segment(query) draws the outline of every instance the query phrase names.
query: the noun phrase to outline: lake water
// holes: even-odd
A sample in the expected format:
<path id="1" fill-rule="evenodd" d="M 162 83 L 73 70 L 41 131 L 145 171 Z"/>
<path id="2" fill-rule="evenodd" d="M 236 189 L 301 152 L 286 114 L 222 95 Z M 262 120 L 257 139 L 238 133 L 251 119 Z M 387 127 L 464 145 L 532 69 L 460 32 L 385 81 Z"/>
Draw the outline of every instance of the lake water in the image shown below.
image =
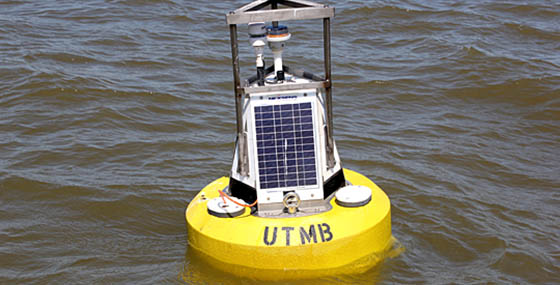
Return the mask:
<path id="1" fill-rule="evenodd" d="M 244 1 L 114 0 L 62 1 L 7 1 L 0 1 L 0 283 L 140 283 L 239 284 L 259 281 L 242 279 L 208 267 L 188 250 L 184 209 L 200 188 L 229 172 L 235 135 L 235 121 L 229 36 L 224 14 L 243 5 Z M 341 1 L 328 1 L 337 10 L 332 29 L 334 132 L 344 167 L 364 173 L 385 190 L 392 202 L 393 234 L 406 250 L 361 275 L 329 277 L 312 282 L 331 283 L 460 283 L 560 283 L 560 3 L 556 1 L 394 1 Z M 292 36 L 284 54 L 287 65 L 322 73 L 321 21 L 288 22 Z M 253 56 L 243 27 L 239 31 L 243 77 L 253 75 Z M 308 284 L 308 279 L 293 282 Z"/>

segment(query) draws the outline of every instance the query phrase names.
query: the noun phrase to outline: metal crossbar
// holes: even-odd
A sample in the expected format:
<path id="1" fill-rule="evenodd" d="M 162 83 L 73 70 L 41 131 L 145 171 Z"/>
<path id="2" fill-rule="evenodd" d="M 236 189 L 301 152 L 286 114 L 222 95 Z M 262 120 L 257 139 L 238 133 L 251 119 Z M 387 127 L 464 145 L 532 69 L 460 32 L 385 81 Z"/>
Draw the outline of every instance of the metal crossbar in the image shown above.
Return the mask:
<path id="1" fill-rule="evenodd" d="M 253 22 L 269 22 L 312 19 L 330 18 L 334 17 L 334 8 L 328 7 L 328 6 L 309 1 L 301 0 L 257 0 L 242 7 L 226 15 L 226 20 L 228 24 L 245 24 Z M 281 4 L 291 8 L 278 9 L 278 4 Z M 261 10 L 266 7 L 269 6 L 273 9 L 267 10 Z"/>

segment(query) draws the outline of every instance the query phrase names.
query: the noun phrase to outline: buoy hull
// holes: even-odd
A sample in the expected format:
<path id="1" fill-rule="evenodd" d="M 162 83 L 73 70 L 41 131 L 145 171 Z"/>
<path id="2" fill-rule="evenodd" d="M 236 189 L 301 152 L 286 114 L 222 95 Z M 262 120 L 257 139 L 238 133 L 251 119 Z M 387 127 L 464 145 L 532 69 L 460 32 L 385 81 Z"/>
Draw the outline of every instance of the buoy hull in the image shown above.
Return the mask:
<path id="1" fill-rule="evenodd" d="M 222 190 L 229 184 L 229 178 L 222 177 L 207 185 L 191 202 L 186 210 L 187 228 L 189 246 L 200 253 L 211 264 L 225 271 L 238 275 L 259 279 L 276 279 L 308 278 L 336 274 L 351 274 L 365 271 L 379 262 L 392 245 L 390 206 L 389 198 L 379 187 L 366 177 L 356 172 L 344 169 L 345 178 L 353 185 L 361 185 L 369 187 L 372 191 L 371 201 L 362 207 L 344 207 L 336 203 L 334 198 L 330 202 L 333 209 L 319 214 L 290 218 L 267 218 L 251 215 L 250 210 L 235 218 L 219 218 L 208 213 L 206 203 L 211 199 L 219 196 L 218 190 Z"/>

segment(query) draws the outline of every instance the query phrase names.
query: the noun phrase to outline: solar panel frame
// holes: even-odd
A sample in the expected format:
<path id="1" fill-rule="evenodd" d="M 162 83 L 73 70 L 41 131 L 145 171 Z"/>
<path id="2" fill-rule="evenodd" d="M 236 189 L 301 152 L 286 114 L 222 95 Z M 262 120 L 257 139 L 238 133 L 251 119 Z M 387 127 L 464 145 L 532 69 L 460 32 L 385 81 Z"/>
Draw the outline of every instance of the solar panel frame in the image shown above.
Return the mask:
<path id="1" fill-rule="evenodd" d="M 256 168 L 256 182 L 257 190 L 264 190 L 268 192 L 291 190 L 297 190 L 316 189 L 320 188 L 320 175 L 318 149 L 317 145 L 319 136 L 315 130 L 316 113 L 315 98 L 300 98 L 289 100 L 257 100 L 251 108 L 254 124 L 253 138 L 255 143 L 254 156 Z"/>

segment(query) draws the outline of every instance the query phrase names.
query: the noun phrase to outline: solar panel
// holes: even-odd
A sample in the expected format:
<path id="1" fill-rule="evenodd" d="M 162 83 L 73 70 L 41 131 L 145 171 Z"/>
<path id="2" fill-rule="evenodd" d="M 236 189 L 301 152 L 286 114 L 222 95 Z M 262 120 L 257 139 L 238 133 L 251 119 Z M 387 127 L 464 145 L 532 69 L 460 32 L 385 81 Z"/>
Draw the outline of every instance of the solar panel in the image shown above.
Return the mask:
<path id="1" fill-rule="evenodd" d="M 282 104 L 269 106 L 254 106 L 257 146 L 260 189 L 266 189 L 317 185 L 317 175 L 315 154 L 313 120 L 311 103 Z"/>

